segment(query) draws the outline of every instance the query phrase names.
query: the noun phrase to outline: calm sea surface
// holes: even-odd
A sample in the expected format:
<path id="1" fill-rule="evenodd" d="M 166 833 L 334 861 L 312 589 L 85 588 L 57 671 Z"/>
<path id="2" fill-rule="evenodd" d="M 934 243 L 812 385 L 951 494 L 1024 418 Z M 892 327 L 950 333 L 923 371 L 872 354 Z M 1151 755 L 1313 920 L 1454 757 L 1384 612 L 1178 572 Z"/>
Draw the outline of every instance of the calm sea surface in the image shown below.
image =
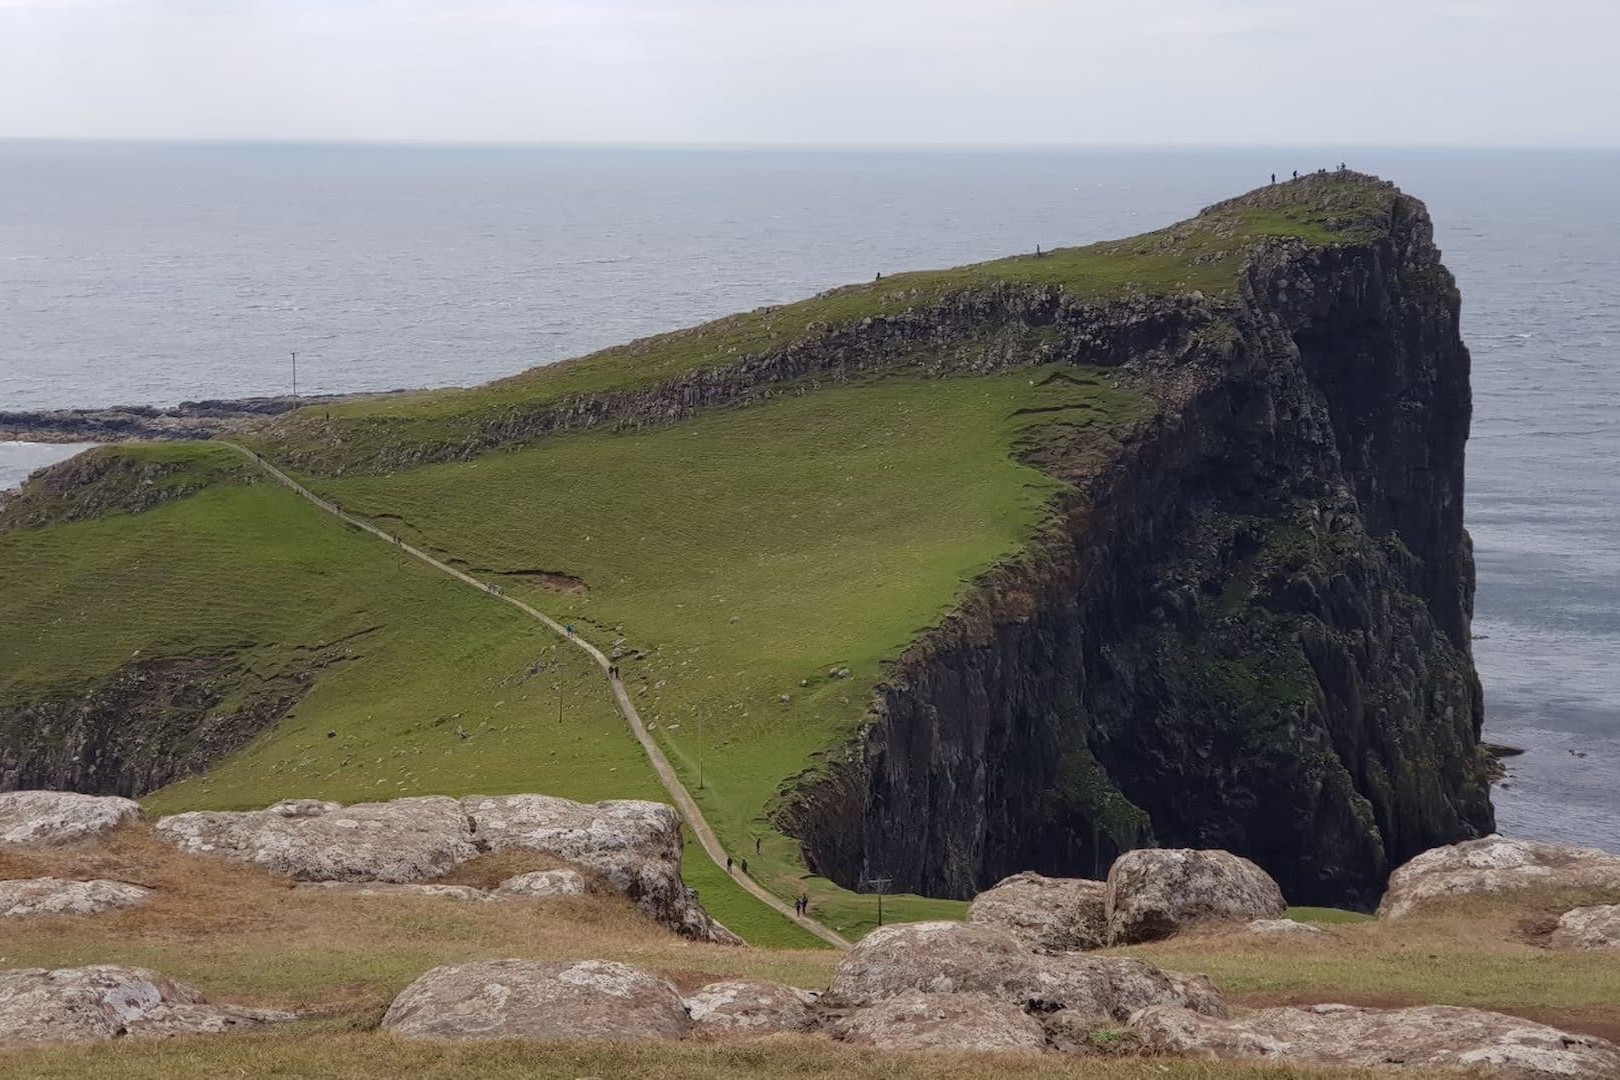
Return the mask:
<path id="1" fill-rule="evenodd" d="M 896 270 L 950 264 L 1133 233 L 1173 221 L 1279 173 L 1348 161 L 1426 199 L 1465 299 L 1464 330 L 1475 355 L 1475 428 L 1470 450 L 1469 519 L 1480 564 L 1476 653 L 1487 691 L 1489 737 L 1526 748 L 1495 797 L 1504 832 L 1620 847 L 1620 154 L 1247 151 L 920 153 L 589 151 L 0 144 L 0 409 L 148 403 L 287 392 L 296 349 L 300 391 L 348 391 L 469 384 L 643 335 Z M 0 443 L 0 488 L 65 451 Z"/>

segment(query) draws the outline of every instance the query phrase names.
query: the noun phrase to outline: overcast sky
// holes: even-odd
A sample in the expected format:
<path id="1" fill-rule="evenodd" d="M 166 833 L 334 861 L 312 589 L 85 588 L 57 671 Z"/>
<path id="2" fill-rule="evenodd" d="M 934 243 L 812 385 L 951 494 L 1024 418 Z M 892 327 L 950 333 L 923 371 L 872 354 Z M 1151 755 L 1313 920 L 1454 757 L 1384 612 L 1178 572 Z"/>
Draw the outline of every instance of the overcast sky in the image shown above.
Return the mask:
<path id="1" fill-rule="evenodd" d="M 843 144 L 1155 144 L 1620 145 L 1620 0 L 990 0 L 236 0 L 0 0 L 0 136 L 378 140 L 382 141 Z"/>

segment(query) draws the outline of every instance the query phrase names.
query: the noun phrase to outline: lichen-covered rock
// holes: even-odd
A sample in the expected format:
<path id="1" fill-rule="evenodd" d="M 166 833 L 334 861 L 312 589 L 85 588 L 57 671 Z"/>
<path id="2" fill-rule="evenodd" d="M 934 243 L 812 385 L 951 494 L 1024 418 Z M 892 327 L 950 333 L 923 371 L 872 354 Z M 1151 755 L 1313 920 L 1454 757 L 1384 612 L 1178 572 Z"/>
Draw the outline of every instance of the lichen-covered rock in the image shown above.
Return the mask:
<path id="1" fill-rule="evenodd" d="M 621 963 L 596 960 L 547 963 L 514 959 L 468 963 L 431 969 L 399 993 L 382 1020 L 382 1027 L 404 1037 L 461 1040 L 522 1039 L 548 1041 L 634 1041 L 678 1039 L 687 1035 L 691 1023 L 679 993 L 668 981 Z"/>
<path id="2" fill-rule="evenodd" d="M 741 940 L 712 919 L 701 905 L 696 893 L 685 886 L 680 872 L 683 843 L 680 819 L 673 807 L 655 802 L 620 800 L 583 804 L 552 796 L 525 795 L 463 797 L 463 810 L 473 821 L 477 843 L 491 852 L 524 849 L 542 852 L 596 872 L 658 922 L 692 939 L 737 945 Z"/>
<path id="3" fill-rule="evenodd" d="M 1041 1024 L 1017 1006 L 979 993 L 926 993 L 911 991 L 855 1010 L 835 1025 L 834 1036 L 847 1042 L 871 1045 L 886 1051 L 995 1052 L 1041 1053 L 1045 1046 L 1045 1034 Z"/>
<path id="4" fill-rule="evenodd" d="M 1003 930 L 969 923 L 937 922 L 895 925 L 871 932 L 841 959 L 828 996 L 840 1005 L 864 1005 L 914 991 L 933 994 L 977 993 L 1017 1005 L 1075 1009 L 1086 1013 L 1123 1018 L 1136 1008 L 1160 1003 L 1191 1007 L 1224 1016 L 1225 1005 L 1208 978 L 1165 972 L 1145 961 L 1121 957 L 1036 954 Z"/>
<path id="5" fill-rule="evenodd" d="M 1400 917 L 1429 902 L 1462 896 L 1499 893 L 1535 887 L 1613 891 L 1620 901 L 1620 854 L 1548 842 L 1511 839 L 1495 834 L 1483 838 L 1431 849 L 1410 860 L 1392 874 L 1377 913 L 1381 917 Z"/>
<path id="6" fill-rule="evenodd" d="M 236 858 L 303 881 L 329 881 L 415 883 L 439 876 L 478 854 L 466 814 L 455 799 L 431 796 L 349 806 L 310 800 L 285 801 L 258 812 L 190 812 L 160 819 L 157 834 L 188 853 Z"/>
<path id="7" fill-rule="evenodd" d="M 1256 919 L 1249 922 L 1244 926 L 1245 932 L 1260 936 L 1269 936 L 1292 937 L 1300 939 L 1325 938 L 1327 934 L 1318 927 L 1286 918 L 1277 919 Z"/>
<path id="8" fill-rule="evenodd" d="M 1188 849 L 1138 849 L 1124 853 L 1114 863 L 1108 875 L 1105 898 L 1110 943 L 1119 944 L 1156 940 L 1201 923 L 1225 921 L 1248 922 L 1258 918 L 1280 918 L 1288 907 L 1276 882 L 1255 863 L 1225 851 Z"/>
<path id="9" fill-rule="evenodd" d="M 816 1027 L 815 996 L 808 992 L 776 982 L 729 980 L 704 985 L 684 1002 L 692 1020 L 699 1030 L 720 1034 L 753 1035 L 810 1031 Z"/>
<path id="10" fill-rule="evenodd" d="M 1221 1059 L 1257 1058 L 1293 1064 L 1366 1068 L 1459 1069 L 1482 1068 L 1494 1074 L 1516 1077 L 1559 1077 L 1568 1080 L 1607 1080 L 1620 1075 L 1620 1048 L 1599 1038 L 1574 1034 L 1507 1015 L 1468 1008 L 1436 1006 L 1386 1010 L 1323 1004 L 1315 1007 L 1263 1009 L 1235 1020 L 1216 1020 L 1177 1008 L 1151 1007 L 1132 1017 L 1131 1023 L 1149 1049 Z"/>
<path id="11" fill-rule="evenodd" d="M 142 904 L 152 896 L 151 890 L 134 884 L 98 879 L 81 881 L 45 877 L 0 881 L 0 918 L 52 915 L 92 915 Z"/>
<path id="12" fill-rule="evenodd" d="M 28 790 L 0 793 L 0 845 L 27 846 L 56 846 L 97 838 L 120 826 L 140 819 L 140 806 L 132 800 L 110 796 L 96 796 L 70 792 Z"/>
<path id="13" fill-rule="evenodd" d="M 537 898 L 584 895 L 588 890 L 588 885 L 583 875 L 576 871 L 564 868 L 536 871 L 518 875 L 503 881 L 494 892 L 502 898 L 519 897 Z"/>
<path id="14" fill-rule="evenodd" d="M 1620 949 L 1620 904 L 1576 908 L 1562 914 L 1549 942 L 1554 948 L 1573 949 Z"/>
<path id="15" fill-rule="evenodd" d="M 299 889 L 363 897 L 399 897 L 445 899 L 459 901 L 487 902 L 497 899 L 493 894 L 470 886 L 435 884 L 375 882 L 306 882 L 299 885 Z"/>
<path id="16" fill-rule="evenodd" d="M 994 887 L 977 895 L 970 906 L 969 922 L 1001 928 L 1037 951 L 1063 952 L 1096 949 L 1106 944 L 1105 883 L 1091 880 L 1050 878 L 1029 871 L 1005 878 Z"/>
<path id="17" fill-rule="evenodd" d="M 0 1046 L 66 1042 L 95 1042 L 127 1035 L 155 1037 L 207 1033 L 255 1027 L 296 1018 L 291 1013 L 209 1005 L 198 991 L 147 969 L 98 965 L 79 968 L 0 970 Z"/>

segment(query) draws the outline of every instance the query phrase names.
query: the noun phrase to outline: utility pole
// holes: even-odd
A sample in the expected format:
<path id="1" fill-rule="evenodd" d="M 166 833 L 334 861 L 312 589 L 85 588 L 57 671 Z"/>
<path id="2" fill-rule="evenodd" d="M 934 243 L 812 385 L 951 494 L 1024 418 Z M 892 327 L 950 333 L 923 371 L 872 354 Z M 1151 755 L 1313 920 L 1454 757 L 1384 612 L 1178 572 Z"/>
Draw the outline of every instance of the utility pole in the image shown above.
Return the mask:
<path id="1" fill-rule="evenodd" d="M 298 397 L 297 380 L 297 369 L 296 365 L 297 351 L 291 352 L 292 362 L 292 395 L 295 401 Z"/>
<path id="2" fill-rule="evenodd" d="M 892 883 L 892 878 L 886 877 L 881 878 L 867 877 L 859 882 L 860 887 L 876 893 L 877 897 L 877 926 L 881 928 L 883 924 L 883 896 L 888 888 Z"/>

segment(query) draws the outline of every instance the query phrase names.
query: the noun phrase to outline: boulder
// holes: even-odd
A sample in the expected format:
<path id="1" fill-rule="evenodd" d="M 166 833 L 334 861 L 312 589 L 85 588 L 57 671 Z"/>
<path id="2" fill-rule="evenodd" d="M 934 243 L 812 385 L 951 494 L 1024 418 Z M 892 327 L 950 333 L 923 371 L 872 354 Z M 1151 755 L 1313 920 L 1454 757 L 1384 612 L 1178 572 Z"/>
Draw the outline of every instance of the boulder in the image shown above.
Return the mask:
<path id="1" fill-rule="evenodd" d="M 1255 863 L 1222 850 L 1173 849 L 1137 849 L 1124 853 L 1114 862 L 1107 879 L 1105 898 L 1109 942 L 1119 944 L 1158 940 L 1200 923 L 1227 921 L 1246 923 L 1255 919 L 1282 917 L 1288 907 L 1276 882 Z"/>
<path id="2" fill-rule="evenodd" d="M 1105 883 L 1091 880 L 1050 878 L 1029 871 L 1008 877 L 973 899 L 968 921 L 1003 929 L 1036 951 L 1062 952 L 1096 949 L 1106 944 Z"/>
<path id="3" fill-rule="evenodd" d="M 502 898 L 521 897 L 541 898 L 563 896 L 579 896 L 587 893 L 588 885 L 584 877 L 578 871 L 562 868 L 521 874 L 502 882 L 494 892 Z"/>
<path id="4" fill-rule="evenodd" d="M 299 884 L 298 889 L 367 897 L 412 897 L 445 899 L 459 901 L 489 902 L 497 898 L 493 894 L 473 887 L 456 885 L 374 882 L 307 882 Z"/>
<path id="5" fill-rule="evenodd" d="M 157 834 L 188 853 L 236 858 L 303 881 L 334 881 L 411 883 L 437 877 L 478 854 L 466 814 L 455 799 L 431 796 L 349 806 L 311 800 L 284 801 L 259 812 L 190 812 L 160 819 Z"/>
<path id="6" fill-rule="evenodd" d="M 588 805 L 545 795 L 473 796 L 460 800 L 465 813 L 473 822 L 476 843 L 490 852 L 523 849 L 541 852 L 594 871 L 658 922 L 689 938 L 738 945 L 741 941 L 709 916 L 700 904 L 696 892 L 686 887 L 679 872 L 684 847 L 680 819 L 672 806 L 646 801 L 612 800 Z"/>
<path id="7" fill-rule="evenodd" d="M 1380 917 L 1391 918 L 1403 916 L 1425 903 L 1454 897 L 1498 893 L 1536 887 L 1612 891 L 1620 901 L 1620 854 L 1547 842 L 1511 839 L 1494 834 L 1487 837 L 1432 849 L 1415 857 L 1393 873 L 1377 913 Z"/>
<path id="8" fill-rule="evenodd" d="M 841 959 L 828 996 L 839 1005 L 865 1005 L 915 991 L 933 994 L 976 993 L 1013 1004 L 1048 1009 L 1065 1008 L 1122 1019 L 1138 1007 L 1162 1003 L 1190 1007 L 1224 1016 L 1225 1005 L 1208 978 L 1165 972 L 1144 961 L 1131 958 L 1036 954 L 1003 930 L 969 923 L 935 922 L 903 924 L 873 930 Z"/>
<path id="9" fill-rule="evenodd" d="M 809 1031 L 817 1027 L 814 994 L 780 983 L 759 981 L 734 980 L 712 983 L 704 986 L 684 1001 L 697 1030 L 720 1034 L 753 1035 Z"/>
<path id="10" fill-rule="evenodd" d="M 209 1005 L 198 991 L 147 969 L 100 965 L 68 969 L 0 969 L 0 1047 L 40 1043 L 93 1042 L 124 1036 L 154 1037 L 210 1033 L 259 1027 L 296 1018 L 291 1013 Z"/>
<path id="11" fill-rule="evenodd" d="M 1302 939 L 1323 938 L 1327 935 L 1318 927 L 1286 918 L 1279 919 L 1254 919 L 1244 926 L 1244 931 L 1252 935 L 1292 937 Z"/>
<path id="12" fill-rule="evenodd" d="M 1575 949 L 1620 949 L 1620 905 L 1605 905 L 1572 909 L 1561 916 L 1549 942 L 1554 948 Z"/>
<path id="13" fill-rule="evenodd" d="M 1596 1037 L 1573 1034 L 1512 1016 L 1468 1008 L 1433 1006 L 1399 1009 L 1376 1009 L 1337 1005 L 1262 1009 L 1237 1019 L 1216 1020 L 1181 1009 L 1157 1006 L 1142 1010 L 1130 1020 L 1147 1048 L 1155 1051 L 1223 1059 L 1260 1058 L 1280 1063 L 1374 1069 L 1407 1068 L 1424 1070 L 1485 1068 L 1501 1076 L 1609 1079 L 1620 1075 L 1620 1048 Z"/>
<path id="14" fill-rule="evenodd" d="M 461 1040 L 525 1039 L 551 1041 L 636 1041 L 678 1039 L 686 1036 L 691 1025 L 683 1001 L 673 985 L 663 979 L 624 964 L 610 961 L 540 962 L 513 959 L 467 963 L 432 969 L 407 986 L 395 999 L 382 1020 L 382 1027 L 404 1037 Z"/>
<path id="15" fill-rule="evenodd" d="M 150 898 L 152 891 L 139 885 L 107 880 L 67 880 L 49 877 L 0 881 L 0 918 L 46 915 L 92 915 L 142 904 Z"/>
<path id="16" fill-rule="evenodd" d="M 913 991 L 857 1009 L 838 1022 L 833 1029 L 835 1037 L 851 1043 L 871 1045 L 886 1051 L 1007 1052 L 1041 1053 L 1047 1038 L 1041 1024 L 1017 1006 L 979 993 L 951 993 L 935 994 Z"/>
<path id="17" fill-rule="evenodd" d="M 0 793 L 0 845 L 23 846 L 57 846 L 100 837 L 118 827 L 140 819 L 140 807 L 136 802 L 123 798 L 66 792 L 30 790 Z"/>

